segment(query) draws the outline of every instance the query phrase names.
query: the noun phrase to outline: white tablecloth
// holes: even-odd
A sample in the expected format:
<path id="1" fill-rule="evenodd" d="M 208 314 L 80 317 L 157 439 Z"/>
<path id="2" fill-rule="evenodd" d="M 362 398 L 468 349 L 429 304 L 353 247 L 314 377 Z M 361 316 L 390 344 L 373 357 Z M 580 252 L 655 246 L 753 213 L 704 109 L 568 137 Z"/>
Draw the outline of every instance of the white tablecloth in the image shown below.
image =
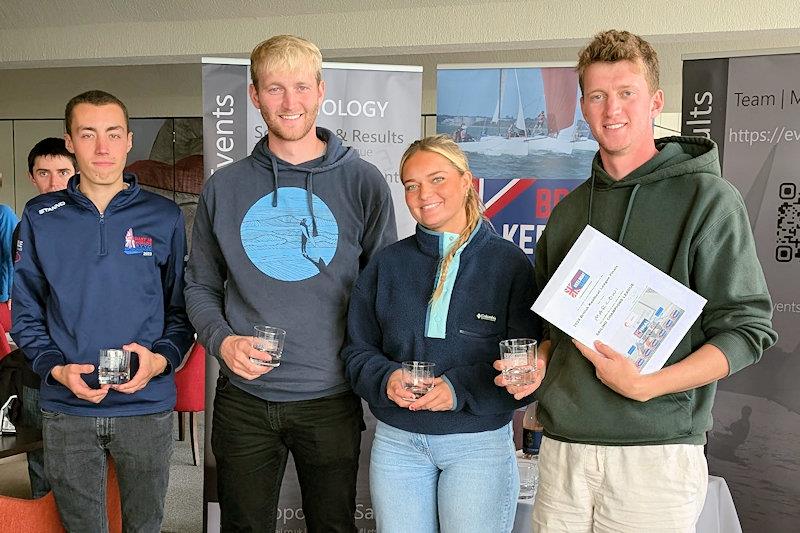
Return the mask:
<path id="1" fill-rule="evenodd" d="M 728 486 L 723 478 L 709 475 L 708 489 L 704 506 L 696 526 L 696 533 L 742 533 L 738 517 Z M 518 500 L 517 509 L 513 533 L 529 533 L 533 531 L 532 527 L 533 499 Z"/>

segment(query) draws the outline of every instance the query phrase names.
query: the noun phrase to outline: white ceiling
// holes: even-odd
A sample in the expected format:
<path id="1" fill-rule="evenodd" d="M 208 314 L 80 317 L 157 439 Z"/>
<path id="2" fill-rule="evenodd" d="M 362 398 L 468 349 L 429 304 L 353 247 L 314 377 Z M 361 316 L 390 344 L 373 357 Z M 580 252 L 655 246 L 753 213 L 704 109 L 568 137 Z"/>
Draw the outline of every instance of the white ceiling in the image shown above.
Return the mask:
<path id="1" fill-rule="evenodd" d="M 319 46 L 327 59 L 357 60 L 361 58 L 464 53 L 482 54 L 506 50 L 576 49 L 598 31 L 614 27 L 626 28 L 661 46 L 694 46 L 703 41 L 732 44 L 707 48 L 742 49 L 795 46 L 800 44 L 800 13 L 794 0 L 717 0 L 702 2 L 683 0 L 579 0 L 283 0 L 105 0 L 0 0 L 0 70 L 78 66 L 194 63 L 204 56 L 246 57 L 254 45 L 272 34 L 289 33 L 309 38 Z"/>

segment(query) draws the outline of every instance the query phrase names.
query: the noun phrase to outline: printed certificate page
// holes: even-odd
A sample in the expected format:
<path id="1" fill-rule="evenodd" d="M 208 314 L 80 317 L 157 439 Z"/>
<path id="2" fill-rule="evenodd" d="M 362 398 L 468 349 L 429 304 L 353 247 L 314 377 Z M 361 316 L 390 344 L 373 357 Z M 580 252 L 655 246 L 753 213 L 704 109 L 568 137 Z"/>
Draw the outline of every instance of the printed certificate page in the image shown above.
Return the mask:
<path id="1" fill-rule="evenodd" d="M 599 340 L 631 359 L 643 374 L 655 372 L 662 367 L 701 312 L 706 300 L 699 295 L 593 228 L 587 225 L 533 305 L 533 310 L 551 324 L 591 348 L 595 340 Z"/>

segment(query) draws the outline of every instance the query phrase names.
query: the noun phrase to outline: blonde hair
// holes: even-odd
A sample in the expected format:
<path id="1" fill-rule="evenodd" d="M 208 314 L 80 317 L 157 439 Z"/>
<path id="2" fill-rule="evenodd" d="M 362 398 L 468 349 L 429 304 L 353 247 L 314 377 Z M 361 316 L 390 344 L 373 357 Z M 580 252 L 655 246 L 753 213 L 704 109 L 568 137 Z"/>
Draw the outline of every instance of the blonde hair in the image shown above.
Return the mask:
<path id="1" fill-rule="evenodd" d="M 582 94 L 584 89 L 583 78 L 585 71 L 592 63 L 605 62 L 611 63 L 626 60 L 636 63 L 640 61 L 644 69 L 643 73 L 651 93 L 655 93 L 659 88 L 659 62 L 657 54 L 650 44 L 639 36 L 626 31 L 609 30 L 596 34 L 593 39 L 580 53 L 576 69 Z"/>
<path id="2" fill-rule="evenodd" d="M 485 219 L 484 207 L 474 187 L 470 184 L 466 192 L 465 206 L 467 222 L 466 226 L 461 232 L 458 237 L 440 260 L 438 282 L 430 298 L 431 303 L 441 296 L 450 265 L 457 251 L 469 238 L 480 221 Z M 410 145 L 401 158 L 400 167 L 401 177 L 405 164 L 409 158 L 421 151 L 435 153 L 445 158 L 462 176 L 469 171 L 468 161 L 464 153 L 449 135 L 434 135 L 415 141 Z"/>
<path id="3" fill-rule="evenodd" d="M 290 35 L 277 35 L 266 40 L 257 45 L 250 54 L 250 70 L 252 83 L 257 89 L 258 85 L 258 74 L 263 71 L 287 70 L 291 72 L 307 69 L 314 73 L 318 83 L 322 80 L 322 56 L 318 47 L 306 39 Z"/>

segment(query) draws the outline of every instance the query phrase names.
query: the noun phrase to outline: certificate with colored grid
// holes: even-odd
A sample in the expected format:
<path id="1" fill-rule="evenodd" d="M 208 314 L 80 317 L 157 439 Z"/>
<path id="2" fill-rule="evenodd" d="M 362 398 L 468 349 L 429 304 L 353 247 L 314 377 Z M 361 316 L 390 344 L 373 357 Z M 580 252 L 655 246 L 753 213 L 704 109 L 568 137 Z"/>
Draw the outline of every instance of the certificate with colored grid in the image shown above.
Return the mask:
<path id="1" fill-rule="evenodd" d="M 592 227 L 588 225 L 581 234 L 540 294 L 532 309 L 551 324 L 587 346 L 592 347 L 596 339 L 630 358 L 642 373 L 652 373 L 663 367 L 678 344 L 699 316 L 706 302 L 704 298 L 645 261 Z"/>

